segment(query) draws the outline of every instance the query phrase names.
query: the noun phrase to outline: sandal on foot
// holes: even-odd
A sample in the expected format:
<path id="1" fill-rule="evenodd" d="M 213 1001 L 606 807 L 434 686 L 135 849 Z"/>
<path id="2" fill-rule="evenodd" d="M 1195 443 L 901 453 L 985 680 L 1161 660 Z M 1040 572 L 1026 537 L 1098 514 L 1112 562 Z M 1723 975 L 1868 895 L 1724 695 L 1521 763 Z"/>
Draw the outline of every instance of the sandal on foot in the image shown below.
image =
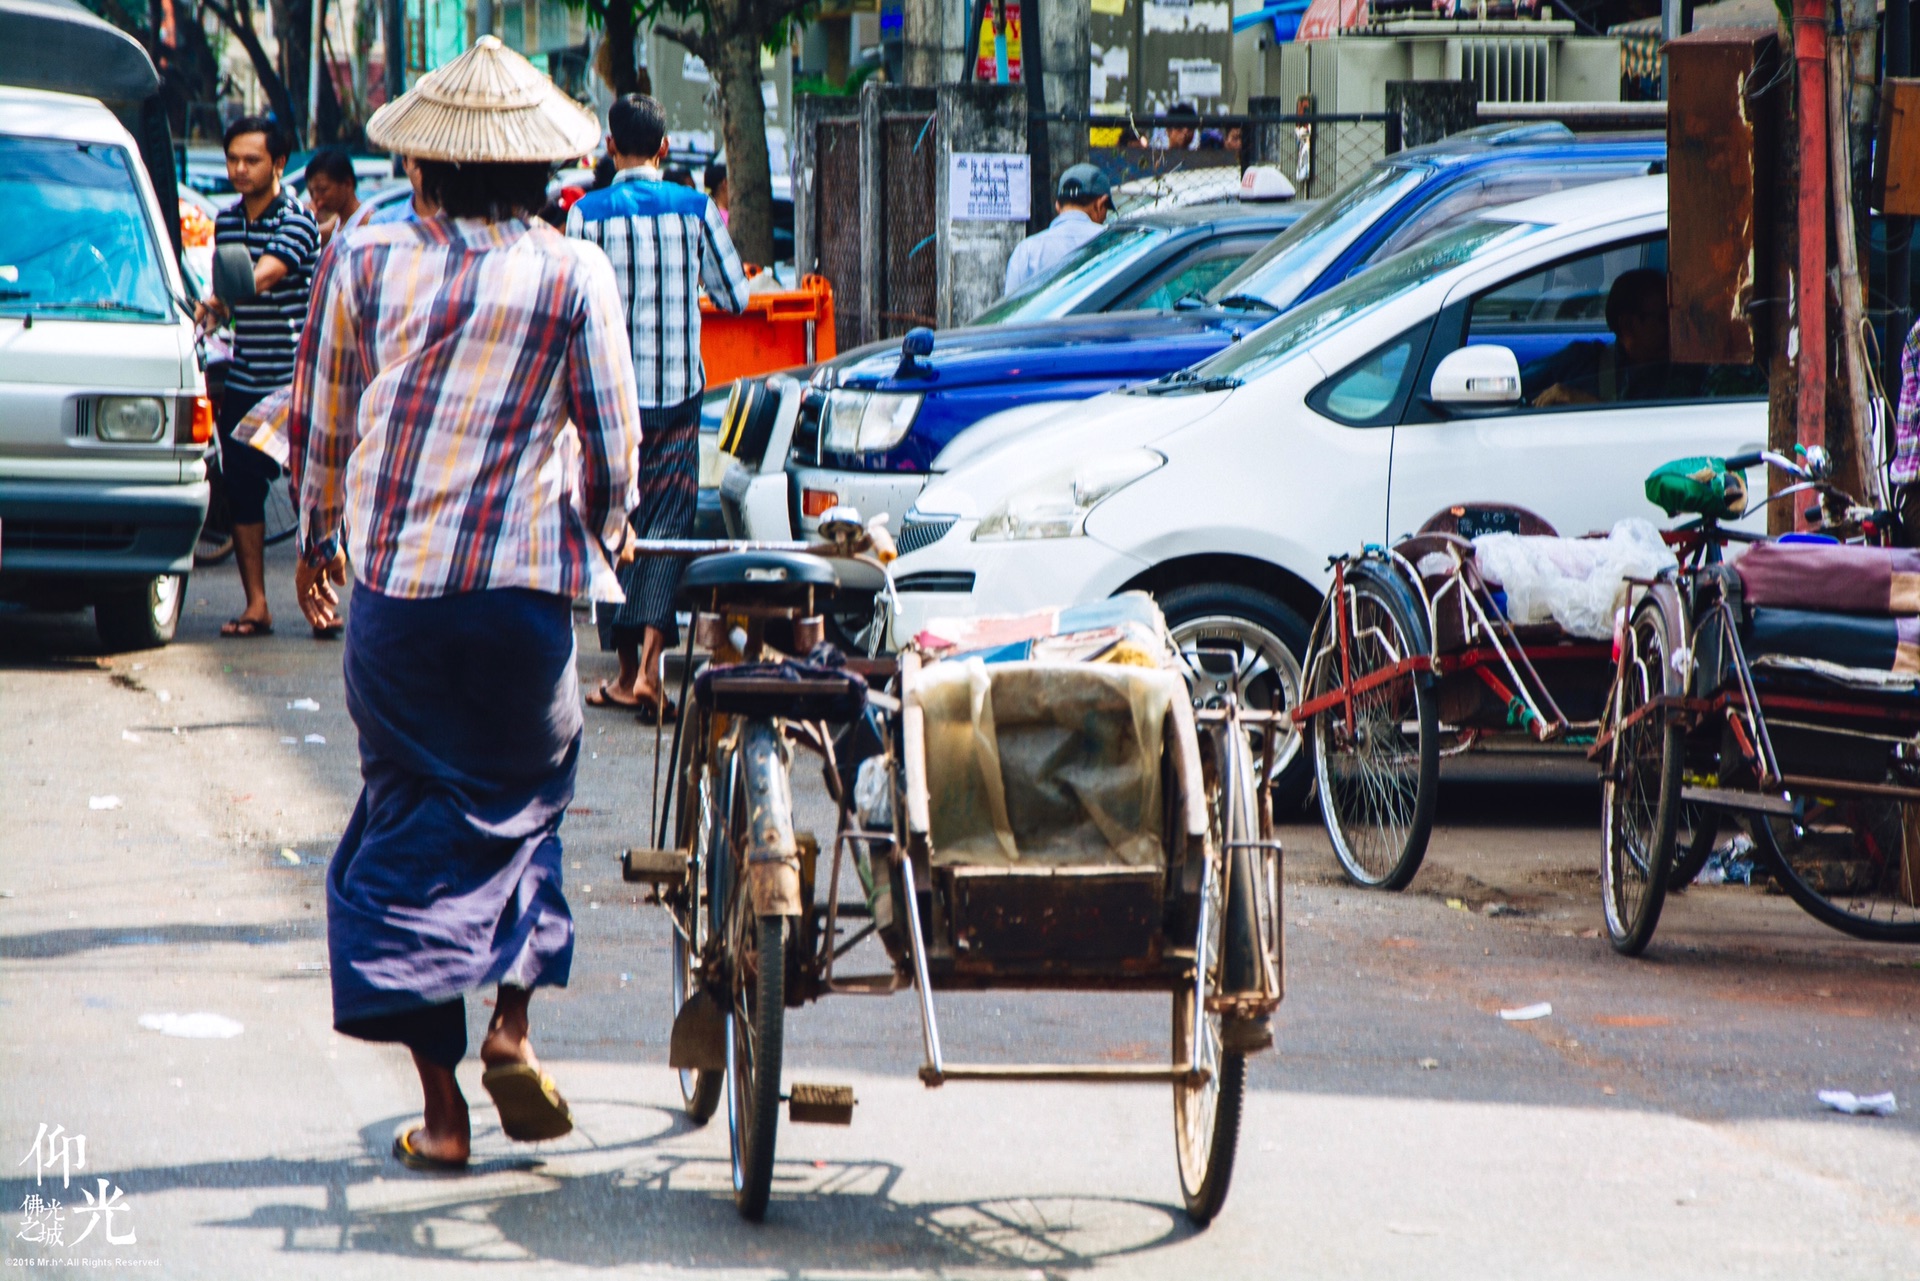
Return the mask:
<path id="1" fill-rule="evenodd" d="M 339 639 L 343 635 L 344 629 L 344 622 L 336 622 L 312 627 L 312 635 L 315 640 L 326 641 Z"/>
<path id="2" fill-rule="evenodd" d="M 412 1137 L 423 1130 L 424 1126 L 416 1126 L 395 1137 L 392 1149 L 393 1156 L 408 1168 L 421 1171 L 448 1173 L 464 1171 L 469 1163 L 464 1159 L 456 1161 L 432 1156 L 418 1150 L 412 1144 Z"/>
<path id="3" fill-rule="evenodd" d="M 633 710 L 640 706 L 640 701 L 623 699 L 613 694 L 610 681 L 602 681 L 597 690 L 587 695 L 584 701 L 588 706 L 628 711 Z"/>
<path id="4" fill-rule="evenodd" d="M 570 1109 L 549 1075 L 525 1063 L 509 1063 L 490 1068 L 483 1073 L 482 1084 L 495 1103 L 504 1133 L 511 1139 L 523 1142 L 534 1142 L 557 1138 L 569 1133 L 573 1127 Z"/>
<path id="5" fill-rule="evenodd" d="M 663 699 L 659 705 L 652 698 L 643 698 L 635 707 L 636 719 L 643 725 L 652 726 L 656 724 L 671 725 L 677 721 L 678 711 L 676 704 L 670 699 Z"/>
<path id="6" fill-rule="evenodd" d="M 241 617 L 237 617 L 227 621 L 220 629 L 220 635 L 225 638 L 236 639 L 250 639 L 274 635 L 274 629 L 271 623 Z"/>

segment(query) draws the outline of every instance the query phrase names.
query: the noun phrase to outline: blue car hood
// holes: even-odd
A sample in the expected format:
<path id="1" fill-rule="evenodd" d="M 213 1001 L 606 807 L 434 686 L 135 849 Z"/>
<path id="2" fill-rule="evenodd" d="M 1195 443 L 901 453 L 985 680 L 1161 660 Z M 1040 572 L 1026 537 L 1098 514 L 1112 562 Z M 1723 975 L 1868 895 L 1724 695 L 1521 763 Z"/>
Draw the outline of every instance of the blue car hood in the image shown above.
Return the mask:
<path id="1" fill-rule="evenodd" d="M 938 331 L 932 354 L 918 361 L 919 372 L 896 378 L 902 360 L 899 339 L 876 343 L 847 354 L 838 361 L 838 385 L 866 389 L 934 394 L 987 385 L 1003 386 L 1010 381 L 1067 382 L 1090 378 L 1108 382 L 1150 379 L 1204 358 L 1272 317 L 1265 315 L 1240 315 L 1208 309 L 1175 312 L 1146 312 L 1066 318 L 1043 322 Z"/>

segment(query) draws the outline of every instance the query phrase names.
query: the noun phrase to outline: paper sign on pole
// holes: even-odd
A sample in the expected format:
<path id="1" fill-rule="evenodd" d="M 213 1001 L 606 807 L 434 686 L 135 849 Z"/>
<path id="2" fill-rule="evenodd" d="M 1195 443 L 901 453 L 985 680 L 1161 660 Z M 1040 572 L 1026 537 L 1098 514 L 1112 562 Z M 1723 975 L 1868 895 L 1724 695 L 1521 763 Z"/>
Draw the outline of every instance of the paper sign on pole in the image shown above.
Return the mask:
<path id="1" fill-rule="evenodd" d="M 1029 221 L 1031 202 L 1029 157 L 1023 153 L 952 153 L 950 160 L 949 183 L 949 203 L 951 221 Z"/>

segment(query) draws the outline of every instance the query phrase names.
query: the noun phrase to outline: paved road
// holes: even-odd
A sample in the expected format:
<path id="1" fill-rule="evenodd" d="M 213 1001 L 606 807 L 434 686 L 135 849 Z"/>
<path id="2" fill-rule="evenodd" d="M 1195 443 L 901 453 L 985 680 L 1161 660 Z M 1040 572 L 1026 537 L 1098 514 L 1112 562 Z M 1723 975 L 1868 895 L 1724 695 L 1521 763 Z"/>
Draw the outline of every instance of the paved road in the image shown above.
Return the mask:
<path id="1" fill-rule="evenodd" d="M 1826 933 L 1783 900 L 1740 888 L 1695 889 L 1673 905 L 1647 960 L 1622 961 L 1597 936 L 1595 792 L 1579 766 L 1487 762 L 1449 776 L 1430 864 L 1405 895 L 1362 894 L 1341 884 L 1317 828 L 1288 829 L 1289 984 L 1276 1053 L 1257 1060 L 1234 1187 L 1224 1216 L 1199 1234 L 1179 1214 L 1168 1101 L 1163 1088 L 919 1086 L 911 1002 L 847 1000 L 798 1012 L 790 1022 L 792 1078 L 854 1083 L 861 1102 L 852 1127 L 784 1130 L 775 1203 L 766 1226 L 739 1223 L 726 1196 L 725 1129 L 685 1125 L 665 1062 L 664 919 L 619 882 L 612 858 L 646 813 L 652 734 L 597 712 L 566 837 L 579 944 L 573 986 L 535 1001 L 539 1041 L 581 1118 L 573 1137 L 533 1150 L 500 1137 L 471 1064 L 462 1076 L 476 1105 L 476 1171 L 459 1179 L 412 1174 L 386 1158 L 390 1138 L 419 1105 L 405 1055 L 329 1032 L 321 877 L 358 786 L 352 729 L 342 707 L 337 648 L 313 643 L 295 623 L 283 554 L 272 570 L 283 631 L 270 641 L 220 642 L 213 633 L 239 600 L 230 569 L 195 578 L 179 643 L 161 653 L 99 657 L 85 618 L 0 618 L 0 1177 L 9 1261 L 141 1261 L 149 1274 L 201 1278 L 626 1275 L 760 1277 L 1913 1277 L 1920 1270 L 1920 1125 L 1911 1111 L 1875 1120 L 1821 1112 L 1816 1089 L 1887 1090 L 1920 1107 L 1920 955 Z M 1164 1000 L 981 995 L 944 1002 L 951 1053 L 1145 1060 L 1167 1052 Z M 86 1136 L 84 1172 L 35 1188 L 31 1155 L 42 1123 Z M 141 1027 L 143 1015 L 219 1014 L 244 1028 L 227 1039 L 182 1039 Z M 27 1196 L 61 1199 L 66 1246 L 44 1248 L 20 1237 Z M 125 1195 L 87 1237 L 84 1191 L 103 1176 Z M 1498 1010 L 1546 999 L 1555 1013 L 1535 1023 L 1502 1023 Z M 817 785 L 802 788 L 815 827 L 831 828 Z M 583 624 L 583 679 L 606 674 Z"/>

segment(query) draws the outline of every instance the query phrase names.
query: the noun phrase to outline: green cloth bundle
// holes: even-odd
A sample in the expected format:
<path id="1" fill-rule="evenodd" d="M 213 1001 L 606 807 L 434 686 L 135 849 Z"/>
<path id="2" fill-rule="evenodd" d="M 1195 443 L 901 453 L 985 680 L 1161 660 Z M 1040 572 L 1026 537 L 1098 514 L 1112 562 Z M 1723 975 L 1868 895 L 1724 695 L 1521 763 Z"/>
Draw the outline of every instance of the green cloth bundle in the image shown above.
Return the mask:
<path id="1" fill-rule="evenodd" d="M 1694 457 L 1667 462 L 1650 474 L 1645 483 L 1645 496 L 1672 517 L 1687 513 L 1716 518 L 1737 518 L 1745 512 L 1747 499 L 1747 489 L 1743 474 L 1727 470 L 1723 459 L 1715 457 Z"/>

